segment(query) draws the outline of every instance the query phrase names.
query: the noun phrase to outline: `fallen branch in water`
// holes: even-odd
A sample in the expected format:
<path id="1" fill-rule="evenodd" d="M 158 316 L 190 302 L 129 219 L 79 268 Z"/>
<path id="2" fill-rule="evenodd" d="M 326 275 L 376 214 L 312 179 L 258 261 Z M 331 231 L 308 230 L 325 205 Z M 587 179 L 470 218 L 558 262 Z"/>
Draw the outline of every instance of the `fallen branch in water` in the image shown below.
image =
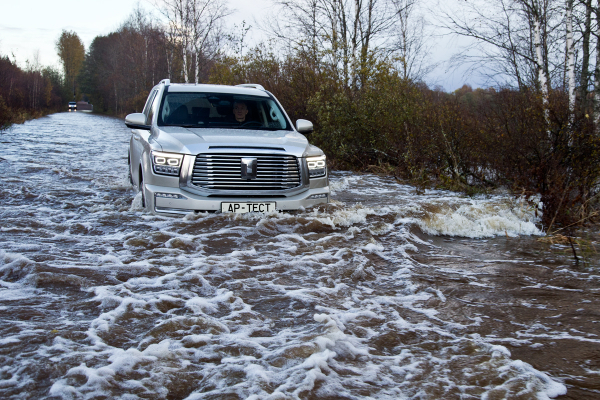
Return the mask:
<path id="1" fill-rule="evenodd" d="M 573 226 L 578 225 L 583 222 L 596 216 L 600 215 L 599 211 L 594 211 L 589 215 L 573 223 L 559 229 L 551 233 L 548 230 L 548 235 L 553 236 L 557 234 L 557 232 L 559 232 L 563 230 Z"/>
<path id="2" fill-rule="evenodd" d="M 573 241 L 571 237 L 568 237 L 568 240 L 571 246 L 574 256 L 576 263 L 577 267 L 579 264 L 579 260 L 577 256 L 577 254 L 575 248 L 573 244 Z"/>

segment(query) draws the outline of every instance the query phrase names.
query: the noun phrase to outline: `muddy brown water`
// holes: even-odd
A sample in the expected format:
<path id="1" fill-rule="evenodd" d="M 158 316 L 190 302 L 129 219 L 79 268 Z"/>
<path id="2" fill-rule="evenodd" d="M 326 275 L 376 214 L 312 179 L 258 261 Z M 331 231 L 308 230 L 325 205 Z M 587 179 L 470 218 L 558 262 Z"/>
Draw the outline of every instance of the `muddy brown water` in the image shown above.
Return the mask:
<path id="1" fill-rule="evenodd" d="M 15 399 L 451 399 L 600 399 L 600 277 L 597 253 L 590 246 L 576 266 L 570 246 L 540 242 L 532 203 L 500 195 L 472 199 L 440 190 L 417 194 L 416 189 L 384 177 L 337 172 L 331 175 L 334 203 L 311 210 L 263 215 L 196 214 L 180 218 L 157 217 L 144 213 L 126 179 L 128 130 L 119 119 L 80 113 L 60 113 L 16 126 L 0 135 L 0 321 L 0 397 Z M 592 245 L 599 239 L 591 231 Z"/>

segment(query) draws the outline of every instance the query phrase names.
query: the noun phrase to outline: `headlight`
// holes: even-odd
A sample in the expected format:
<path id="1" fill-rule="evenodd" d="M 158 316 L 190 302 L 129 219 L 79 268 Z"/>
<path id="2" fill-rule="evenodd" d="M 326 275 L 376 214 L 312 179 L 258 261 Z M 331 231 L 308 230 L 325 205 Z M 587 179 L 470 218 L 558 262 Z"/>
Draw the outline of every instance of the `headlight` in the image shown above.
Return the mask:
<path id="1" fill-rule="evenodd" d="M 323 156 L 313 157 L 307 157 L 307 163 L 309 172 L 309 176 L 312 178 L 317 177 L 321 177 L 326 175 L 326 157 L 324 154 Z"/>
<path id="2" fill-rule="evenodd" d="M 179 176 L 183 155 L 181 154 L 152 151 L 151 155 L 152 161 L 153 169 L 156 174 L 175 176 Z"/>

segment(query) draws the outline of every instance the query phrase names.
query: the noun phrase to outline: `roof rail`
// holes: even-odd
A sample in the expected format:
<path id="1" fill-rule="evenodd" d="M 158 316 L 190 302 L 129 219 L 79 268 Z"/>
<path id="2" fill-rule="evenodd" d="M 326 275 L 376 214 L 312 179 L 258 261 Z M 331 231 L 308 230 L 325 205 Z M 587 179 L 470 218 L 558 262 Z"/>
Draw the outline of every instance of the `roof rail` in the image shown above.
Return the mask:
<path id="1" fill-rule="evenodd" d="M 258 84 L 250 83 L 246 83 L 248 84 L 240 84 L 235 86 L 239 87 L 252 88 L 261 90 L 265 91 L 264 87 L 262 85 Z"/>
<path id="2" fill-rule="evenodd" d="M 170 79 L 164 79 L 160 81 L 159 84 L 163 84 L 164 82 L 165 86 L 169 86 L 170 84 Z"/>

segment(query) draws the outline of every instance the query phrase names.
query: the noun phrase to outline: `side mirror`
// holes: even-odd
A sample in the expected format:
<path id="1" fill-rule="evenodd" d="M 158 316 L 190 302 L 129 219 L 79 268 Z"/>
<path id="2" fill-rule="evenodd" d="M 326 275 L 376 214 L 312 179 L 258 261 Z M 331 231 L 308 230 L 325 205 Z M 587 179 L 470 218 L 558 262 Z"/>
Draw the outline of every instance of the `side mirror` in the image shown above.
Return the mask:
<path id="1" fill-rule="evenodd" d="M 313 125 L 310 121 L 302 119 L 298 119 L 296 122 L 296 130 L 301 133 L 306 134 L 311 133 L 313 130 Z"/>
<path id="2" fill-rule="evenodd" d="M 133 129 L 139 129 L 150 130 L 150 126 L 146 124 L 146 118 L 145 114 L 141 113 L 134 113 L 126 116 L 125 121 L 126 126 Z"/>

